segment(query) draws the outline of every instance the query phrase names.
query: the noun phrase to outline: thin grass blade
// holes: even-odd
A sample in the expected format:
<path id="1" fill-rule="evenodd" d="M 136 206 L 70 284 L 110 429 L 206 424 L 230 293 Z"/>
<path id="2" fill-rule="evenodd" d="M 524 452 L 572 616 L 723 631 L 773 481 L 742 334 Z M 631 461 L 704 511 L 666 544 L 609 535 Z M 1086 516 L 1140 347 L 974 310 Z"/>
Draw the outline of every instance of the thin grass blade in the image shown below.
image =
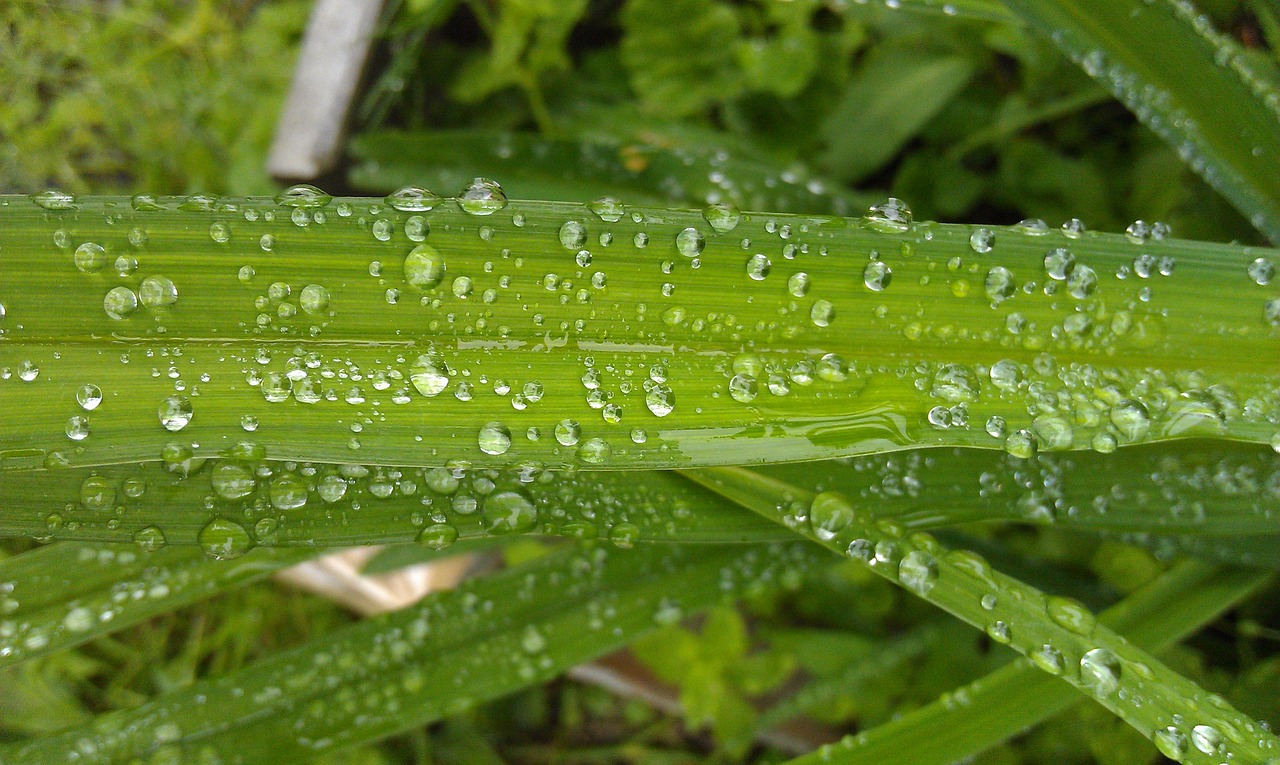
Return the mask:
<path id="1" fill-rule="evenodd" d="M 924 532 L 910 534 L 894 523 L 877 523 L 859 517 L 847 499 L 831 491 L 817 495 L 739 467 L 686 472 L 690 478 L 763 515 L 794 529 L 822 545 L 866 563 L 871 570 L 987 633 L 994 641 L 1013 648 L 1047 674 L 1065 681 L 1098 702 L 1180 761 L 1213 765 L 1231 757 L 1262 763 L 1280 752 L 1280 742 L 1258 723 L 1164 665 L 1105 625 L 1100 625 L 1086 607 L 1069 599 L 1049 595 L 992 569 L 979 555 L 963 550 L 948 551 Z M 1212 727 L 1223 748 L 1206 753 L 1190 745 L 1193 725 Z"/>

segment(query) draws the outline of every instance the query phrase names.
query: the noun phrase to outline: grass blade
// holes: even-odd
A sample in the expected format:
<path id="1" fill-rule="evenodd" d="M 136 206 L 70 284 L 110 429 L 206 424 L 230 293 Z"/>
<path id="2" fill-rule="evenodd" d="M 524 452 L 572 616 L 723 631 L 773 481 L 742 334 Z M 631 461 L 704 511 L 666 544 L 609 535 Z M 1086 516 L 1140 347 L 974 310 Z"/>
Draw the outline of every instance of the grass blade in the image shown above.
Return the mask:
<path id="1" fill-rule="evenodd" d="M 0 561 L 0 581 L 5 583 L 0 622 L 0 668 L 60 650 L 259 579 L 318 554 L 307 550 L 256 551 L 231 563 L 218 564 L 193 548 L 170 548 L 148 553 L 133 547 L 71 543 L 40 548 Z"/>
<path id="2" fill-rule="evenodd" d="M 816 753 L 790 761 L 794 765 L 809 765 L 820 762 L 836 765 L 870 765 L 890 761 L 903 765 L 942 765 L 972 757 L 1081 701 L 1080 695 L 1025 661 L 1016 661 L 950 695 L 967 699 L 964 705 L 941 699 Z M 1220 570 L 1198 562 L 1184 562 L 1098 616 L 1100 622 L 1120 633 L 1145 650 L 1157 652 L 1186 637 L 1256 590 L 1271 577 L 1259 572 Z M 938 731 L 947 731 L 947 735 L 934 735 Z"/>
<path id="3" fill-rule="evenodd" d="M 1262 762 L 1275 755 L 1280 746 L 1275 737 L 1225 702 L 1210 695 L 1095 619 L 1084 606 L 1064 598 L 1052 597 L 992 569 L 981 557 L 966 551 L 948 551 L 925 533 L 908 534 L 893 523 L 874 523 L 858 516 L 846 498 L 834 493 L 814 494 L 737 467 L 686 472 L 690 478 L 763 515 L 783 523 L 828 548 L 866 562 L 875 573 L 902 586 L 991 636 L 1034 662 L 1041 669 L 1087 694 L 1180 761 L 1215 765 L 1225 759 Z M 1207 753 L 1190 746 L 1191 726 L 1210 726 L 1222 740 L 1222 748 Z"/>
<path id="4" fill-rule="evenodd" d="M 479 183 L 467 213 L 451 200 L 398 199 L 397 206 L 435 208 L 416 214 L 367 198 L 330 201 L 309 191 L 271 200 L 0 198 L 7 253 L 0 266 L 5 316 L 0 358 L 0 470 L 263 454 L 281 460 L 420 466 L 650 468 L 806 460 L 933 445 L 1002 447 L 1014 454 L 1205 435 L 1262 443 L 1273 440 L 1280 406 L 1280 300 L 1250 279 L 1249 263 L 1275 261 L 1274 253 L 1234 246 L 1045 231 L 1034 225 L 994 229 L 911 223 L 902 209 L 890 204 L 864 219 L 687 211 L 535 202 L 509 203 Z M 411 236 L 430 241 L 410 261 Z"/>
<path id="5" fill-rule="evenodd" d="M 354 625 L 226 675 L 165 695 L 137 709 L 109 715 L 84 728 L 0 748 L 0 764 L 63 762 L 68 751 L 79 750 L 85 763 L 121 762 L 148 756 L 213 759 L 246 764 L 291 762 L 402 731 L 553 677 L 566 668 L 609 651 L 657 625 L 655 619 L 696 612 L 736 593 L 777 587 L 820 559 L 797 546 L 754 548 L 645 548 L 641 550 L 566 550 L 533 563 L 464 584 L 458 590 L 434 596 L 414 608 Z"/>
<path id="6" fill-rule="evenodd" d="M 1051 39 L 1183 156 L 1185 160 L 1274 243 L 1280 239 L 1280 95 L 1269 78 L 1255 71 L 1236 42 L 1216 31 L 1192 4 L 1170 1 L 1142 2 L 1138 0 L 1008 0 L 1009 8 Z"/>
<path id="7" fill-rule="evenodd" d="M 200 545 L 216 557 L 234 557 L 254 545 L 323 547 L 420 541 L 435 549 L 458 541 L 526 532 L 580 538 L 609 538 L 624 544 L 647 542 L 749 542 L 790 540 L 790 533 L 666 471 L 525 473 L 363 466 L 299 465 L 272 461 L 218 460 L 174 470 L 162 463 L 72 469 L 13 472 L 0 486 L 0 534 L 60 539 Z"/>

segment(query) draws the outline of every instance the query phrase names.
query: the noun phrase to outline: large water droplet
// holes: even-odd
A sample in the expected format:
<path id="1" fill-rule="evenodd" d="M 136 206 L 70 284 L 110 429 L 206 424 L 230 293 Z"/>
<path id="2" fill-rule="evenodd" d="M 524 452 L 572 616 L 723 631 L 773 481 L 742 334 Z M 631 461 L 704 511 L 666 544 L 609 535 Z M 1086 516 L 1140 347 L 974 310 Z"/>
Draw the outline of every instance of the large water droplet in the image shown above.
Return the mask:
<path id="1" fill-rule="evenodd" d="M 704 208 L 703 217 L 717 233 L 727 233 L 736 228 L 742 217 L 738 208 L 731 203 L 713 203 Z"/>
<path id="2" fill-rule="evenodd" d="M 618 200 L 612 197 L 605 196 L 597 199 L 587 205 L 588 209 L 603 221 L 608 222 L 616 222 L 622 218 L 625 213 L 625 209 L 622 203 Z"/>
<path id="3" fill-rule="evenodd" d="M 892 271 L 888 264 L 881 261 L 875 260 L 868 263 L 864 269 L 863 274 L 864 283 L 867 288 L 874 291 L 883 291 L 890 284 L 892 276 Z"/>
<path id="4" fill-rule="evenodd" d="M 664 384 L 654 384 L 648 391 L 646 395 L 646 406 L 655 416 L 663 417 L 671 413 L 674 408 L 674 394 L 671 388 Z"/>
<path id="5" fill-rule="evenodd" d="M 939 575 L 937 560 L 931 555 L 921 550 L 915 550 L 910 552 L 904 557 L 899 566 L 899 580 L 904 586 L 922 596 L 926 594 L 934 587 Z"/>
<path id="6" fill-rule="evenodd" d="M 912 222 L 912 212 L 905 202 L 899 199 L 891 197 L 883 202 L 870 207 L 864 219 L 868 226 L 875 230 L 887 233 L 903 232 L 909 228 Z"/>
<path id="7" fill-rule="evenodd" d="M 854 507 L 847 497 L 837 492 L 823 492 L 814 497 L 810 507 L 810 522 L 815 535 L 825 541 L 831 540 L 841 531 L 852 523 L 856 517 Z"/>
<path id="8" fill-rule="evenodd" d="M 286 472 L 275 477 L 271 482 L 268 488 L 269 499 L 272 506 L 278 510 L 292 510 L 304 507 L 308 501 L 308 489 L 304 480 L 295 474 Z"/>
<path id="9" fill-rule="evenodd" d="M 1046 612 L 1053 621 L 1074 634 L 1086 637 L 1091 635 L 1096 625 L 1096 619 L 1090 610 L 1082 604 L 1072 599 L 1058 596 L 1052 596 L 1047 599 Z"/>
<path id="10" fill-rule="evenodd" d="M 441 550 L 452 546 L 458 539 L 459 533 L 455 527 L 448 524 L 438 523 L 424 527 L 417 537 L 418 543 L 434 550 Z"/>
<path id="11" fill-rule="evenodd" d="M 571 219 L 564 222 L 561 226 L 558 233 L 559 240 L 564 247 L 571 250 L 579 250 L 585 245 L 587 233 L 585 226 L 581 221 Z"/>
<path id="12" fill-rule="evenodd" d="M 143 279 L 139 288 L 138 297 L 143 305 L 154 310 L 172 305 L 178 300 L 178 290 L 173 281 L 163 276 L 153 276 Z"/>
<path id="13" fill-rule="evenodd" d="M 220 517 L 212 520 L 198 532 L 197 542 L 207 555 L 216 560 L 228 560 L 240 557 L 251 549 L 252 541 L 247 531 L 239 523 Z"/>
<path id="14" fill-rule="evenodd" d="M 102 394 L 98 386 L 91 384 L 86 384 L 77 389 L 76 398 L 78 403 L 85 411 L 91 411 L 97 408 L 100 404 L 102 400 Z"/>
<path id="15" fill-rule="evenodd" d="M 52 211 L 70 210 L 76 208 L 74 195 L 65 192 L 54 190 L 47 190 L 30 196 L 31 201 L 41 208 Z"/>
<path id="16" fill-rule="evenodd" d="M 426 189 L 410 185 L 401 188 L 386 196 L 384 201 L 394 209 L 407 212 L 422 212 L 431 210 L 441 201 L 441 197 Z"/>
<path id="17" fill-rule="evenodd" d="M 176 432 L 181 430 L 189 424 L 193 416 L 193 407 L 191 401 L 184 395 L 171 395 L 161 401 L 158 409 L 159 421 L 164 428 L 171 432 Z"/>
<path id="18" fill-rule="evenodd" d="M 705 238 L 697 229 L 690 227 L 682 230 L 676 237 L 675 241 L 677 249 L 680 253 L 686 257 L 692 258 L 700 255 L 704 248 L 705 244 Z"/>
<path id="19" fill-rule="evenodd" d="M 331 202 L 333 197 L 315 186 L 307 184 L 297 184 L 286 189 L 275 197 L 275 202 L 279 205 L 296 208 L 320 208 Z"/>
<path id="20" fill-rule="evenodd" d="M 504 191 L 496 181 L 483 178 L 475 178 L 472 182 L 461 194 L 457 200 L 459 207 L 465 212 L 472 215 L 485 216 L 498 212 L 507 206 L 508 201 Z"/>
<path id="21" fill-rule="evenodd" d="M 86 242 L 79 245 L 74 252 L 73 259 L 76 268 L 83 273 L 95 273 L 101 271 L 106 265 L 107 260 L 106 251 L 101 245 L 91 242 Z"/>
<path id="22" fill-rule="evenodd" d="M 514 491 L 504 491 L 485 498 L 483 512 L 487 533 L 498 534 L 527 533 L 535 527 L 537 520 L 537 513 L 533 502 L 521 493 Z"/>
<path id="23" fill-rule="evenodd" d="M 978 228 L 973 231 L 969 239 L 970 247 L 975 253 L 984 254 L 991 252 L 995 244 L 995 234 L 992 230 L 985 228 Z"/>
<path id="24" fill-rule="evenodd" d="M 1189 751 L 1189 743 L 1186 735 L 1175 726 L 1168 726 L 1156 731 L 1152 738 L 1153 742 L 1158 750 L 1166 757 L 1176 762 L 1181 762 Z"/>
<path id="25" fill-rule="evenodd" d="M 88 437 L 90 431 L 88 419 L 83 416 L 76 415 L 69 418 L 65 426 L 65 433 L 68 438 L 73 441 L 81 441 Z"/>
<path id="26" fill-rule="evenodd" d="M 446 270 L 445 260 L 442 254 L 435 248 L 427 244 L 419 244 L 412 249 L 406 257 L 404 265 L 405 281 L 419 290 L 427 290 L 438 286 L 444 278 Z"/>
<path id="27" fill-rule="evenodd" d="M 478 443 L 480 450 L 486 454 L 495 456 L 504 454 L 511 447 L 511 435 L 509 429 L 500 422 L 490 422 L 482 427 L 478 436 Z"/>
<path id="28" fill-rule="evenodd" d="M 761 281 L 765 279 L 769 274 L 771 270 L 771 261 L 766 255 L 758 253 L 748 258 L 746 265 L 746 273 L 752 280 Z"/>
<path id="29" fill-rule="evenodd" d="M 309 284 L 302 289 L 299 296 L 299 306 L 308 314 L 317 315 L 325 313 L 329 307 L 331 297 L 329 292 L 325 287 L 315 284 Z"/>
<path id="30" fill-rule="evenodd" d="M 1141 439 L 1148 433 L 1150 426 L 1150 420 L 1147 408 L 1140 402 L 1130 399 L 1124 399 L 1111 408 L 1109 415 L 1110 420 L 1124 438 L 1130 441 L 1136 441 Z"/>
<path id="31" fill-rule="evenodd" d="M 1082 685 L 1097 697 L 1109 697 L 1118 690 L 1122 671 L 1121 661 L 1113 652 L 1104 648 L 1095 648 L 1084 654 L 1080 661 Z"/>

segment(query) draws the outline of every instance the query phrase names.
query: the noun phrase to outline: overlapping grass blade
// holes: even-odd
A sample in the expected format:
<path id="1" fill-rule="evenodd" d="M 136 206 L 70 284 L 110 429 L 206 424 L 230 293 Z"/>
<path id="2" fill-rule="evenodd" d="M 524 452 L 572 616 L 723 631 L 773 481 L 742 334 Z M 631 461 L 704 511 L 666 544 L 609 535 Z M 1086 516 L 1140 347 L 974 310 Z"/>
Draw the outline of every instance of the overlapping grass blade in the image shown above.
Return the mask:
<path id="1" fill-rule="evenodd" d="M 147 552 L 136 547 L 69 542 L 36 549 L 0 561 L 0 583 L 4 583 L 0 609 L 0 667 L 60 650 L 248 583 L 320 553 L 307 550 L 259 550 L 230 563 L 216 563 L 194 548 L 173 548 Z"/>
<path id="2" fill-rule="evenodd" d="M 764 474 L 816 491 L 835 490 L 846 494 L 867 518 L 895 520 L 909 529 L 926 529 L 975 521 L 1004 520 L 1056 525 L 1094 531 L 1193 534 L 1207 536 L 1272 535 L 1280 533 L 1280 456 L 1269 447 L 1193 440 L 1135 447 L 1116 455 L 1091 452 L 1054 454 L 1042 453 L 1025 460 L 985 449 L 921 450 L 899 454 L 862 456 L 846 460 L 762 467 Z"/>
<path id="3" fill-rule="evenodd" d="M 323 547 L 420 541 L 433 548 L 444 548 L 456 541 L 517 533 L 536 533 L 577 538 L 610 538 L 620 543 L 664 542 L 727 543 L 788 540 L 790 533 L 668 472 L 545 472 L 534 474 L 497 471 L 367 467 L 360 465 L 300 465 L 272 461 L 218 460 L 171 470 L 161 463 L 53 470 L 19 471 L 6 475 L 0 489 L 0 535 L 177 545 L 200 545 L 219 557 L 235 556 L 253 545 Z"/>
<path id="4" fill-rule="evenodd" d="M 834 765 L 871 765 L 890 761 L 904 765 L 943 765 L 972 757 L 1081 701 L 1079 694 L 1025 661 L 1016 661 L 950 695 L 823 750 L 790 762 L 799 765 L 822 762 Z M 1270 576 L 1256 572 L 1216 569 L 1203 563 L 1183 562 L 1131 596 L 1100 614 L 1098 620 L 1142 648 L 1156 653 L 1195 632 L 1224 611 L 1256 591 Z M 954 703 L 956 697 L 963 697 L 967 703 Z"/>
<path id="5" fill-rule="evenodd" d="M 1280 241 L 1280 113 L 1280 93 L 1267 75 L 1255 70 L 1238 43 L 1213 28 L 1211 22 L 1190 3 L 1162 0 L 1143 2 L 1139 0 L 1007 0 L 1006 5 L 1053 41 L 1180 153 L 1183 158 L 1273 242 Z"/>
<path id="6" fill-rule="evenodd" d="M 476 175 L 501 179 L 505 190 L 514 197 L 533 199 L 592 199 L 605 196 L 622 197 L 632 204 L 698 206 L 714 202 L 730 202 L 742 208 L 817 214 L 849 214 L 870 205 L 865 196 L 849 193 L 794 166 L 768 160 L 757 151 L 721 146 L 723 135 L 685 129 L 692 135 L 642 133 L 630 141 L 603 136 L 591 141 L 548 138 L 530 134 L 467 131 L 371 132 L 352 139 L 351 148 L 356 164 L 349 177 L 359 191 L 384 192 L 414 183 L 438 189 L 462 188 Z"/>
<path id="7" fill-rule="evenodd" d="M 1045 671 L 1089 695 L 1179 761 L 1215 765 L 1225 759 L 1263 762 L 1280 752 L 1280 741 L 1250 718 L 1167 667 L 1096 619 L 1083 605 L 1065 598 L 1050 596 L 992 569 L 980 556 L 963 550 L 946 550 L 925 533 L 908 534 L 893 522 L 876 523 L 859 516 L 846 498 L 830 492 L 817 495 L 741 468 L 719 468 L 685 472 L 688 477 L 763 515 L 796 530 L 824 546 L 865 562 L 875 573 L 902 586 L 957 617 L 985 631 L 996 642 L 1010 646 Z M 1207 752 L 1191 745 L 1195 725 L 1201 734 L 1210 729 L 1216 745 Z"/>
<path id="8" fill-rule="evenodd" d="M 749 590 L 763 591 L 798 581 L 806 569 L 824 559 L 797 545 L 786 546 L 691 548 L 660 546 L 628 551 L 604 548 L 565 550 L 532 563 L 464 584 L 458 590 L 433 597 L 408 610 L 357 624 L 231 673 L 165 695 L 135 710 L 108 715 L 81 729 L 0 748 L 0 764 L 63 762 L 68 751 L 79 751 L 83 763 L 127 762 L 148 757 L 264 763 L 294 762 L 419 725 L 548 679 L 572 665 L 604 653 L 658 625 Z"/>
<path id="9" fill-rule="evenodd" d="M 0 215 L 6 235 L 0 295 L 6 313 L 0 345 L 0 469 L 98 465 L 243 455 L 337 463 L 620 469 L 794 461 L 934 445 L 1002 447 L 1015 454 L 1207 435 L 1263 443 L 1273 440 L 1280 403 L 1280 303 L 1250 264 L 1275 265 L 1271 250 L 1048 230 L 1036 225 L 996 228 L 911 223 L 902 207 L 887 204 L 864 220 L 592 205 L 507 201 L 481 182 L 463 203 L 406 194 L 387 201 L 328 198 L 303 190 L 272 200 L 3 198 Z"/>

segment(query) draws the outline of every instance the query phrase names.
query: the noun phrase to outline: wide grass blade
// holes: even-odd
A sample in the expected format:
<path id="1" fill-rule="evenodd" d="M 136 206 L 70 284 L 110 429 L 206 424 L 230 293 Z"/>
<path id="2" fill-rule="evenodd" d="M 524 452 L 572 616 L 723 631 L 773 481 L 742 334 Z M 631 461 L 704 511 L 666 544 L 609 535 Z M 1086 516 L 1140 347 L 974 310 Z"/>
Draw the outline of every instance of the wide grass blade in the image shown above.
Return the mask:
<path id="1" fill-rule="evenodd" d="M 1238 43 L 1213 28 L 1211 22 L 1190 3 L 1168 0 L 1007 0 L 1005 5 L 1052 40 L 1175 149 L 1201 175 L 1273 242 L 1280 242 L 1280 93 L 1267 75 L 1255 70 Z"/>
<path id="2" fill-rule="evenodd" d="M 0 748 L 0 763 L 30 765 L 65 761 L 68 752 L 79 752 L 81 763 L 117 763 L 152 757 L 181 760 L 271 764 L 299 761 L 417 726 L 554 677 L 568 667 L 604 653 L 663 623 L 698 611 L 734 595 L 797 584 L 805 571 L 823 558 L 796 546 L 713 548 L 648 547 L 630 551 L 610 549 L 565 550 L 529 564 L 468 583 L 407 610 L 357 624 L 233 672 L 164 695 L 137 709 L 108 715 L 85 727 Z"/>
<path id="3" fill-rule="evenodd" d="M 589 205 L 506 201 L 494 186 L 477 182 L 460 203 L 409 192 L 383 200 L 341 199 L 298 189 L 278 199 L 0 197 L 5 252 L 0 264 L 0 470 L 198 459 L 223 455 L 381 465 L 620 469 L 796 461 L 933 445 L 997 447 L 1019 455 L 1206 435 L 1268 444 L 1275 436 L 1280 404 L 1280 302 L 1265 276 L 1274 252 L 1232 246 L 1052 230 L 1035 223 L 998 228 L 913 223 L 896 202 L 878 208 L 865 219 L 626 208 L 609 201 Z"/>
<path id="4" fill-rule="evenodd" d="M 1105 625 L 1100 625 L 1086 607 L 1070 599 L 1047 595 L 992 568 L 978 555 L 964 550 L 946 550 L 926 533 L 909 534 L 893 522 L 875 522 L 859 516 L 846 498 L 831 491 L 817 495 L 740 468 L 720 468 L 686 472 L 686 476 L 763 515 L 782 523 L 826 547 L 868 564 L 870 569 L 979 629 L 1031 660 L 1040 669 L 1087 694 L 1180 761 L 1215 765 L 1225 759 L 1263 762 L 1280 753 L 1280 742 L 1257 723 L 1164 665 Z M 1195 726 L 1213 731 L 1213 740 L 1222 742 L 1208 753 L 1190 745 Z"/>
<path id="5" fill-rule="evenodd" d="M 1082 696 L 1026 661 L 1018 660 L 943 698 L 877 727 L 849 737 L 816 753 L 790 761 L 794 765 L 809 765 L 821 762 L 833 765 L 879 765 L 888 761 L 901 765 L 942 765 L 971 758 L 1081 701 Z M 1222 570 L 1197 562 L 1183 562 L 1099 616 L 1099 621 L 1132 641 L 1137 646 L 1156 653 L 1195 632 L 1230 607 L 1257 591 L 1271 577 L 1258 572 Z M 966 703 L 955 703 L 956 698 L 964 698 Z"/>
<path id="6" fill-rule="evenodd" d="M 148 552 L 132 546 L 95 545 L 70 542 L 41 548 L 0 560 L 0 667 L 60 650 L 246 584 L 320 553 L 310 550 L 259 550 L 228 564 L 218 564 L 194 548 L 172 548 Z"/>

